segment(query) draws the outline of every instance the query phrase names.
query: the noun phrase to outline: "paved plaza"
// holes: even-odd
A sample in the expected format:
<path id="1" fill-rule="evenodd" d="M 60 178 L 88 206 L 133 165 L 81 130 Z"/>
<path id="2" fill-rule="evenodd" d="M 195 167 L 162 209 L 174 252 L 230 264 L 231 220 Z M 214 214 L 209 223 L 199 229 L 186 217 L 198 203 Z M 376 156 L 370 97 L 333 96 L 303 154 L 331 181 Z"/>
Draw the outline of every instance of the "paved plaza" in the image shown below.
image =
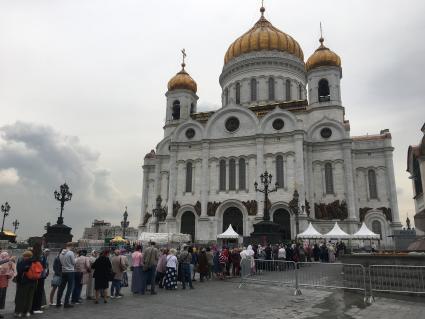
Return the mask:
<path id="1" fill-rule="evenodd" d="M 425 298 L 405 296 L 388 295 L 376 299 L 375 303 L 365 306 L 361 294 L 336 290 L 325 290 L 302 288 L 302 296 L 294 296 L 292 288 L 267 285 L 248 284 L 239 289 L 239 281 L 211 281 L 202 283 L 196 282 L 194 290 L 185 290 L 169 291 L 159 290 L 157 295 L 132 296 L 128 288 L 123 288 L 124 298 L 117 300 L 109 300 L 108 304 L 101 303 L 97 305 L 88 301 L 81 305 L 77 305 L 72 309 L 59 309 L 53 308 L 47 309 L 43 315 L 34 315 L 35 318 L 65 318 L 69 319 L 96 318 L 112 318 L 116 319 L 141 318 L 145 319 L 156 318 L 247 318 L 267 318 L 310 319 L 319 318 L 323 319 L 342 318 L 350 319 L 371 318 L 376 319 L 383 318 L 387 319 L 408 317 L 409 319 L 424 318 L 425 306 Z M 12 318 L 14 289 L 14 283 L 8 293 L 7 312 L 6 318 Z"/>

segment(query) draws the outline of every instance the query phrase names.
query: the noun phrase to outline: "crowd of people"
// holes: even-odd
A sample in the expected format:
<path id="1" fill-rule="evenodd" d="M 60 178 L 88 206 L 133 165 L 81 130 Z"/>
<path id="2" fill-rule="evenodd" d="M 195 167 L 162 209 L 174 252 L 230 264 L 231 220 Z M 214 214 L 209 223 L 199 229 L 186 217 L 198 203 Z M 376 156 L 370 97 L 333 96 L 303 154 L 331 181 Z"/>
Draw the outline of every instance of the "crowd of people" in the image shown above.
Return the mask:
<path id="1" fill-rule="evenodd" d="M 256 245 L 245 247 L 230 247 L 224 246 L 220 249 L 215 245 L 198 247 L 187 245 L 175 248 L 157 248 L 153 241 L 147 247 L 135 246 L 131 249 L 106 248 L 100 251 L 92 250 L 89 255 L 86 249 L 77 250 L 71 242 L 54 257 L 50 273 L 49 257 L 50 251 L 37 244 L 17 258 L 11 256 L 5 251 L 0 252 L 0 309 L 4 309 L 8 285 L 10 280 L 16 283 L 15 310 L 15 317 L 28 317 L 34 314 L 42 314 L 45 308 L 49 306 L 71 308 L 83 302 L 82 295 L 97 304 L 102 300 L 105 304 L 110 299 L 119 299 L 123 297 L 121 290 L 124 287 L 130 287 L 132 293 L 142 295 L 148 292 L 153 295 L 157 294 L 156 287 L 167 290 L 186 289 L 195 289 L 193 282 L 198 280 L 202 282 L 214 279 L 223 280 L 229 277 L 237 277 L 241 275 L 241 265 L 243 261 L 249 262 L 251 274 L 261 270 L 268 261 L 274 262 L 279 261 L 308 262 L 316 261 L 327 262 L 335 262 L 336 257 L 344 253 L 346 248 L 343 242 L 314 244 L 300 243 L 273 245 Z M 48 279 L 50 284 L 50 293 L 46 296 L 45 283 Z M 133 272 L 129 283 L 128 271 Z"/>

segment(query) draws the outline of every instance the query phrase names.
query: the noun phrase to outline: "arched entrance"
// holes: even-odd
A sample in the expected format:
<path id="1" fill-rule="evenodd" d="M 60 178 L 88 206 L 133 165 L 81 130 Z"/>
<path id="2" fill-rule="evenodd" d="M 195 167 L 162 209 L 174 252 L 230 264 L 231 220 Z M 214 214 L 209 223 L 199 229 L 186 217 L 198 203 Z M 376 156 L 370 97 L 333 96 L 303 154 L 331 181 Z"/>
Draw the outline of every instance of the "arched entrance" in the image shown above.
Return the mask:
<path id="1" fill-rule="evenodd" d="M 243 236 L 243 215 L 239 208 L 233 207 L 229 207 L 224 211 L 223 218 L 223 233 L 228 228 L 230 224 L 231 224 L 233 228 L 236 232 L 242 236 Z"/>
<path id="2" fill-rule="evenodd" d="M 280 228 L 279 227 L 279 231 L 281 234 L 281 239 L 284 240 L 290 240 L 291 238 L 291 232 L 290 213 L 285 209 L 281 208 L 276 210 L 273 215 L 273 222 L 279 224 Z"/>
<path id="3" fill-rule="evenodd" d="M 181 220 L 181 228 L 180 232 L 184 234 L 190 234 L 193 243 L 195 240 L 195 216 L 193 212 L 189 211 L 185 211 L 182 215 Z"/>

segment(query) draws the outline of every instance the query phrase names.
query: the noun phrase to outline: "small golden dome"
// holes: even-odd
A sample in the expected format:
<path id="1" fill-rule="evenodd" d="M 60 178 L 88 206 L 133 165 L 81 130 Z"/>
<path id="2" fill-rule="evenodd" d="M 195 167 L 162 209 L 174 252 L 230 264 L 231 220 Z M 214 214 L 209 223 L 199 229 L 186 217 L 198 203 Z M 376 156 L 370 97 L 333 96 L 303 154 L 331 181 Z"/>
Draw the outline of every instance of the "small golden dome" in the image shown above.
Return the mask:
<path id="1" fill-rule="evenodd" d="M 189 90 L 196 94 L 197 90 L 197 85 L 195 81 L 193 79 L 185 70 L 185 63 L 182 63 L 182 70 L 175 75 L 168 83 L 168 91 L 170 91 L 178 89 L 184 89 Z"/>
<path id="2" fill-rule="evenodd" d="M 306 63 L 306 70 L 309 71 L 315 68 L 322 66 L 332 66 L 341 67 L 341 60 L 339 56 L 328 48 L 323 45 L 324 40 L 322 36 L 319 40 L 320 44 L 319 48 L 309 57 Z"/>
<path id="3" fill-rule="evenodd" d="M 304 61 L 303 51 L 297 41 L 290 36 L 273 26 L 264 16 L 265 7 L 261 7 L 260 11 L 261 13 L 261 17 L 250 30 L 234 41 L 229 47 L 225 55 L 224 64 L 226 64 L 231 60 L 236 57 L 249 52 L 266 50 L 271 51 L 275 50 L 289 53 Z"/>

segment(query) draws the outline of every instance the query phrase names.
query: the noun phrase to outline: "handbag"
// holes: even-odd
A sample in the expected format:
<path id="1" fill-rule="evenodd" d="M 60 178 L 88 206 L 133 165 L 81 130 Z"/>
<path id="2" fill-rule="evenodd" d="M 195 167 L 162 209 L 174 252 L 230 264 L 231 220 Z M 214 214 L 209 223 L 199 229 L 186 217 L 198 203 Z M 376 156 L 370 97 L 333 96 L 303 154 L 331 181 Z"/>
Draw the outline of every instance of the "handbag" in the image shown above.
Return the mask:
<path id="1" fill-rule="evenodd" d="M 127 287 L 129 286 L 128 277 L 127 273 L 125 272 L 124 271 L 123 276 L 121 283 L 122 288 L 123 287 Z"/>

